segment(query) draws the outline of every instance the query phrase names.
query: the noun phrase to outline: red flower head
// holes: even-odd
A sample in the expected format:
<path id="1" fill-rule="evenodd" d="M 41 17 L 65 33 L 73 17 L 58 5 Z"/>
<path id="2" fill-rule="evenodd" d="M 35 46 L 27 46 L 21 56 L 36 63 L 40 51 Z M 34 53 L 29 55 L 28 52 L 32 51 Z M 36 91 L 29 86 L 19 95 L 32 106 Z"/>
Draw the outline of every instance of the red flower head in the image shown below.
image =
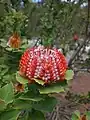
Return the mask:
<path id="1" fill-rule="evenodd" d="M 55 48 L 53 49 L 45 48 L 42 46 L 38 46 L 40 47 L 34 47 L 26 50 L 25 52 L 22 56 L 20 62 L 20 66 L 19 64 L 20 70 L 18 71 L 22 74 L 21 75 L 25 76 L 31 81 L 35 80 L 33 79 L 36 78 L 42 80 L 46 83 L 50 83 L 58 81 L 64 80 L 65 73 L 67 68 L 67 63 L 65 58 L 63 54 L 56 49 Z"/>
<path id="2" fill-rule="evenodd" d="M 21 41 L 19 35 L 16 33 L 14 33 L 9 39 L 8 44 L 10 47 L 15 48 L 19 48 L 21 43 Z"/>

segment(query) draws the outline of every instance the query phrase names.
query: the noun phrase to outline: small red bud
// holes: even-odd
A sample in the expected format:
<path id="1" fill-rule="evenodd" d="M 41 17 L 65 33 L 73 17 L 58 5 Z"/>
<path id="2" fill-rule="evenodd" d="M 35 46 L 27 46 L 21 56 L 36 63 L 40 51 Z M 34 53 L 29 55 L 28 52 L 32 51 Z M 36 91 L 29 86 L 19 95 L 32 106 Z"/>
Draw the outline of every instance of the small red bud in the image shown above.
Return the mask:
<path id="1" fill-rule="evenodd" d="M 73 38 L 76 42 L 79 38 L 77 34 L 74 34 Z"/>

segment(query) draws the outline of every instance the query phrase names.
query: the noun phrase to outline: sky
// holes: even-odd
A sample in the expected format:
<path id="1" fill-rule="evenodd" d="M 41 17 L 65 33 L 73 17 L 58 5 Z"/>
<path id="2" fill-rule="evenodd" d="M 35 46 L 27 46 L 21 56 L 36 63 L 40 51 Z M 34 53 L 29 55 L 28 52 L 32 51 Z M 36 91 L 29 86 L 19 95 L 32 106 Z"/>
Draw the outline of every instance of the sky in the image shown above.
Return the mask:
<path id="1" fill-rule="evenodd" d="M 41 2 L 43 0 L 33 0 L 31 1 L 36 3 L 38 2 Z"/>
<path id="2" fill-rule="evenodd" d="M 41 0 L 31 0 L 32 2 L 37 3 L 43 1 Z M 80 6 L 83 7 L 87 5 L 87 3 L 84 3 Z M 80 0 L 71 0 L 71 2 L 75 1 L 75 3 L 78 3 L 76 2 Z M 66 1 L 67 3 L 67 0 L 63 0 L 61 1 Z M 24 0 L 22 0 L 22 1 L 23 1 Z"/>
<path id="3" fill-rule="evenodd" d="M 36 3 L 38 2 L 41 2 L 43 0 L 33 0 L 31 1 Z M 87 3 L 83 3 L 82 7 L 87 5 Z M 66 1 L 67 3 L 67 0 L 63 0 L 61 1 Z M 75 0 L 76 4 L 78 0 Z M 72 3 L 74 0 L 71 0 Z"/>

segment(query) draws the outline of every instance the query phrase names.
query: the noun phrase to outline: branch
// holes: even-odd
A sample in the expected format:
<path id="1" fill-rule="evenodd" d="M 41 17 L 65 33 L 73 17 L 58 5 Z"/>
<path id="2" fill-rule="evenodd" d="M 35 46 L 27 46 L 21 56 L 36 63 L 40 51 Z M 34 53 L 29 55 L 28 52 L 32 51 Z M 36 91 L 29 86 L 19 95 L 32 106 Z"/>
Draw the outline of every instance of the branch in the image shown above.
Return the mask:
<path id="1" fill-rule="evenodd" d="M 73 55 L 68 64 L 69 68 L 72 64 L 72 63 L 74 60 L 78 55 L 82 47 L 86 45 L 86 41 L 87 43 L 89 36 L 90 38 L 90 31 L 88 31 L 89 23 L 90 14 L 89 16 L 90 12 L 90 0 L 88 0 L 88 7 L 87 20 L 86 28 L 85 35 L 86 35 L 85 39 L 80 46 Z"/>
<path id="2" fill-rule="evenodd" d="M 77 50 L 73 55 L 71 59 L 69 61 L 68 65 L 69 67 L 73 64 L 72 63 L 76 57 L 79 53 L 81 49 L 84 45 L 85 44 L 88 37 L 86 37 L 82 44 L 80 46 Z"/>

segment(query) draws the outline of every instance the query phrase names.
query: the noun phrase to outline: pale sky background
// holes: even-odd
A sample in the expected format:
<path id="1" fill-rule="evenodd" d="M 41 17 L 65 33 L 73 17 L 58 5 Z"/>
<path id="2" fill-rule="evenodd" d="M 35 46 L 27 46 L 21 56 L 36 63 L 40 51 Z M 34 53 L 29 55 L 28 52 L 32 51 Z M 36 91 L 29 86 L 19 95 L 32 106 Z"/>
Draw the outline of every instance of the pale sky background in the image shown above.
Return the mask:
<path id="1" fill-rule="evenodd" d="M 43 0 L 33 0 L 31 1 L 36 3 L 38 2 L 41 2 Z M 87 5 L 87 3 L 84 3 L 80 6 L 82 7 Z M 67 0 L 63 0 L 61 1 L 66 1 L 67 3 Z M 77 4 L 77 2 L 79 0 L 75 0 Z M 72 3 L 74 0 L 71 0 Z"/>

